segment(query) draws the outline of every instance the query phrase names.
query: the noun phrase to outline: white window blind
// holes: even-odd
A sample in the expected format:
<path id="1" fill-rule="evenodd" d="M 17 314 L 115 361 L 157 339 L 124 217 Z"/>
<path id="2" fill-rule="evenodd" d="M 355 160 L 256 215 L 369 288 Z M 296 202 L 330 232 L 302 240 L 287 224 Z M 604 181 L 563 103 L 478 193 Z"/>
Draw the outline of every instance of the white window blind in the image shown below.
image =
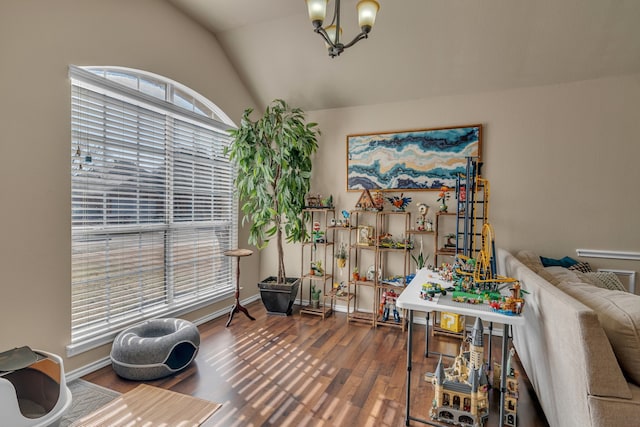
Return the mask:
<path id="1" fill-rule="evenodd" d="M 222 152 L 230 142 L 228 125 L 192 112 L 172 104 L 172 81 L 166 80 L 168 98 L 161 100 L 73 66 L 70 71 L 72 86 L 71 160 L 72 188 L 72 345 L 85 346 L 94 341 L 98 345 L 126 326 L 144 319 L 173 313 L 201 305 L 232 293 L 234 289 L 231 261 L 222 252 L 237 246 L 237 210 L 233 188 L 234 169 Z M 192 94 L 200 109 L 210 101 Z M 128 75 L 137 78 L 134 70 Z"/>

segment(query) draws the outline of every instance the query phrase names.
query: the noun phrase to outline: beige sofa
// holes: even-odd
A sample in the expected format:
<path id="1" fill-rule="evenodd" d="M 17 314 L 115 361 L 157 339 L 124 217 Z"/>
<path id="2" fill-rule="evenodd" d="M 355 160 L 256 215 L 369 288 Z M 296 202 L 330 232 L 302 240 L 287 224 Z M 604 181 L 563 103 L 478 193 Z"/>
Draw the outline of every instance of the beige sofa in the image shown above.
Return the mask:
<path id="1" fill-rule="evenodd" d="M 640 296 L 601 288 L 576 281 L 576 276 L 553 275 L 536 260 L 537 256 L 529 252 L 520 252 L 517 258 L 505 250 L 499 249 L 496 257 L 501 274 L 519 279 L 523 289 L 527 291 L 524 313 L 527 324 L 513 328 L 514 346 L 551 427 L 602 427 L 640 425 L 640 415 Z"/>

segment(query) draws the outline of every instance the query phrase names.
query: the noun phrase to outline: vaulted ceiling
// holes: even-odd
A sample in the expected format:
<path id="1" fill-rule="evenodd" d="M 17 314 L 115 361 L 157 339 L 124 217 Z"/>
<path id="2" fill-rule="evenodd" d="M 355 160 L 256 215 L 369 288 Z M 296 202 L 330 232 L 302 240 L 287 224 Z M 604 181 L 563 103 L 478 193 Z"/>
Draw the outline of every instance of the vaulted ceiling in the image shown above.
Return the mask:
<path id="1" fill-rule="evenodd" d="M 213 33 L 257 102 L 262 106 L 279 97 L 308 111 L 424 98 L 576 81 L 616 75 L 640 73 L 640 0 L 379 0 L 381 8 L 369 38 L 358 43 L 336 58 L 330 58 L 319 35 L 314 33 L 303 0 L 168 0 Z M 342 0 L 343 40 L 352 39 L 358 32 L 355 6 L 358 0 Z"/>

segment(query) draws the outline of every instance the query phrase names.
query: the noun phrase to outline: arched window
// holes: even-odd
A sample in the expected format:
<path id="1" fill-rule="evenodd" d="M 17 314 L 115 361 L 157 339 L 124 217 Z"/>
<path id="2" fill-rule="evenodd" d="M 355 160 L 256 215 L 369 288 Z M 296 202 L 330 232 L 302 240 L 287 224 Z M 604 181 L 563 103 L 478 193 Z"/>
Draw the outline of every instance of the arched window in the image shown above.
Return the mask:
<path id="1" fill-rule="evenodd" d="M 71 355 L 107 342 L 122 328 L 147 318 L 186 312 L 232 294 L 234 289 L 230 262 L 222 253 L 237 246 L 237 209 L 233 188 L 234 168 L 222 151 L 231 142 L 227 131 L 235 126 L 227 116 L 209 100 L 179 83 L 151 73 L 117 67 L 71 67 L 71 109 L 72 259 L 72 341 L 67 353 Z"/>

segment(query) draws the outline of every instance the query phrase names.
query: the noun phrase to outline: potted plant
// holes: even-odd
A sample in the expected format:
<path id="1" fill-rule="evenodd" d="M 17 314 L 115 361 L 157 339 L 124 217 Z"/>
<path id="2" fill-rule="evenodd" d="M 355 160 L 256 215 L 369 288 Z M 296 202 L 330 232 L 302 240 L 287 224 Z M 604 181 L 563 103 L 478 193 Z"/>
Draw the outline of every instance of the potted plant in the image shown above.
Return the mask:
<path id="1" fill-rule="evenodd" d="M 336 261 L 339 268 L 344 268 L 346 265 L 346 261 L 348 258 L 348 253 L 347 246 L 345 243 L 341 243 L 335 254 Z"/>
<path id="2" fill-rule="evenodd" d="M 423 243 L 421 238 L 420 245 L 420 250 L 418 254 L 418 256 L 416 256 L 412 253 L 411 252 L 411 256 L 413 260 L 416 264 L 416 272 L 421 269 L 424 268 L 429 257 L 429 253 L 425 256 L 423 252 Z"/>
<path id="3" fill-rule="evenodd" d="M 311 286 L 311 307 L 315 309 L 319 308 L 319 303 L 320 299 L 321 289 L 313 284 Z"/>
<path id="4" fill-rule="evenodd" d="M 312 166 L 311 158 L 318 148 L 317 138 L 320 133 L 316 123 L 306 123 L 304 112 L 298 108 L 290 108 L 284 100 L 276 99 L 267 107 L 263 116 L 254 121 L 250 117 L 253 110 L 249 108 L 244 111 L 239 128 L 230 131 L 233 140 L 225 152 L 238 169 L 235 184 L 244 217 L 241 223 L 250 222 L 248 242 L 260 249 L 267 246 L 270 239 L 275 237 L 277 250 L 277 275 L 269 277 L 258 284 L 263 302 L 268 313 L 290 315 L 301 279 L 286 277 L 283 242 L 294 243 L 308 239 L 302 212 L 305 205 L 305 196 L 309 192 Z"/>
<path id="5" fill-rule="evenodd" d="M 416 264 L 416 270 L 420 270 L 425 267 L 427 261 L 429 257 L 428 253 L 425 257 L 421 249 L 417 257 L 415 255 L 411 254 L 411 256 L 413 260 Z"/>
<path id="6" fill-rule="evenodd" d="M 352 275 L 354 281 L 359 281 L 360 279 L 359 270 L 357 266 L 353 268 Z"/>

